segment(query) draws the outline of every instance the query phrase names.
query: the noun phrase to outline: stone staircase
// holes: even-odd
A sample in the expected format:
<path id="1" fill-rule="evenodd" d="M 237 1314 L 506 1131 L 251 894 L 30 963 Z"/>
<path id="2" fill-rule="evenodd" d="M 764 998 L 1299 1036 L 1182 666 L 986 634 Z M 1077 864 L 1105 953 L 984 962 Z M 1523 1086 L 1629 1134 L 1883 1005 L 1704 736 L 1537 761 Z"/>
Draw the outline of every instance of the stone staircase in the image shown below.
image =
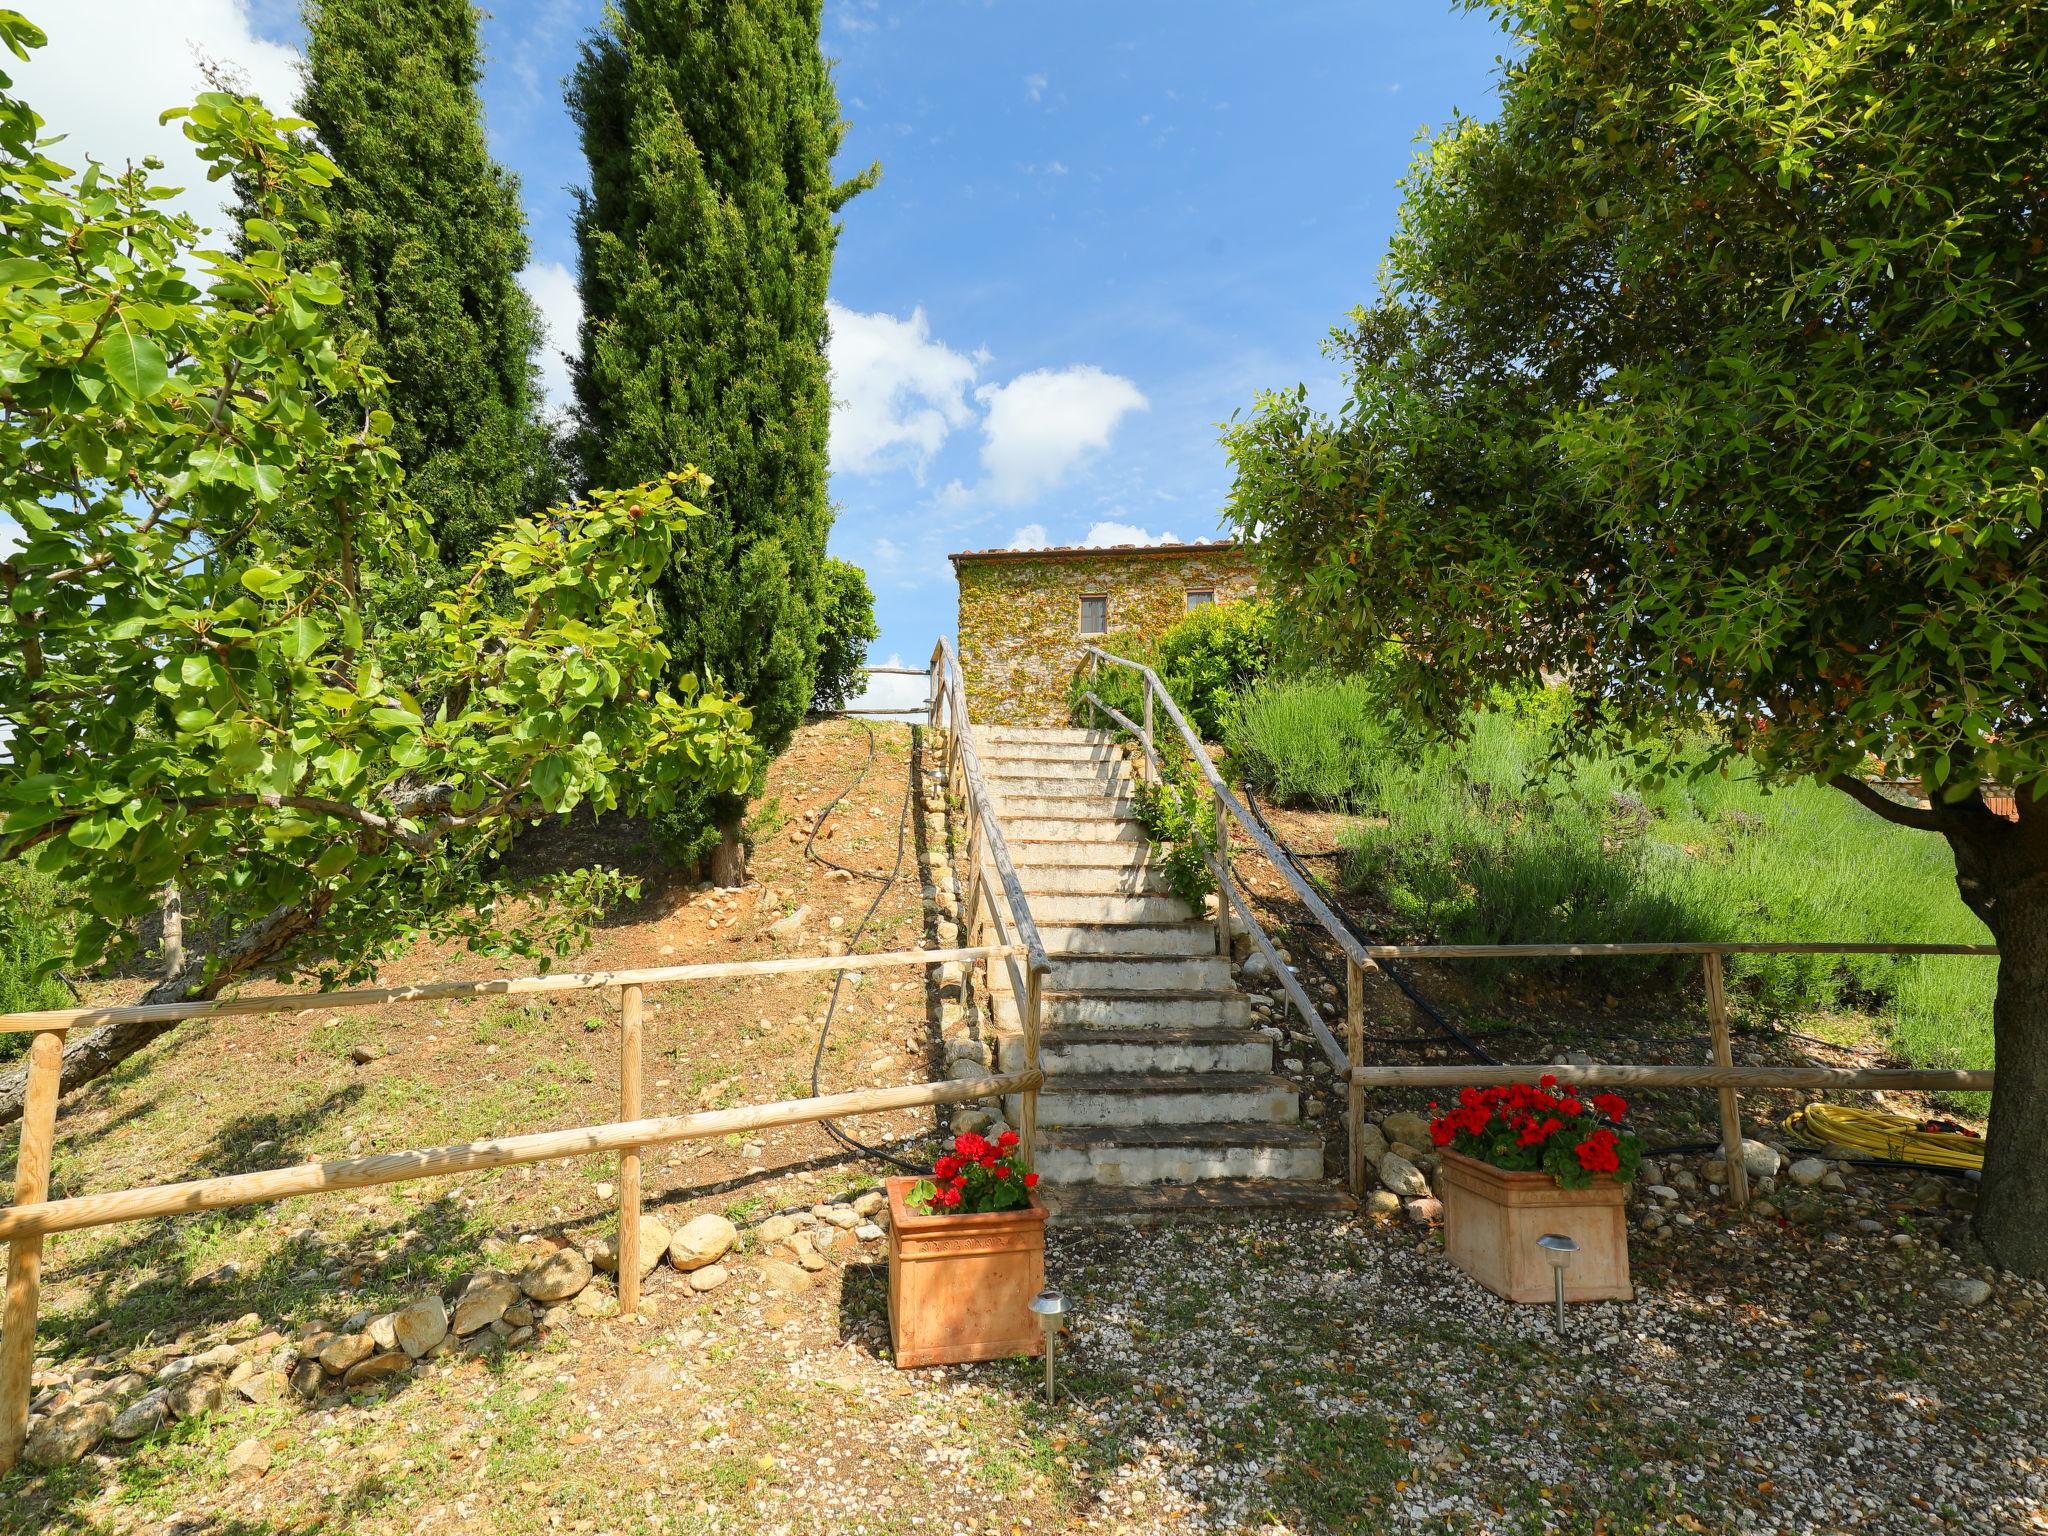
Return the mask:
<path id="1" fill-rule="evenodd" d="M 1169 892 L 1136 812 L 1132 772 L 1113 736 L 1079 729 L 975 727 L 975 741 L 1012 858 L 1053 967 L 1042 989 L 1041 1059 L 1047 1079 L 1038 1097 L 1038 1167 L 1055 1208 L 1065 1215 L 1277 1206 L 1325 1208 L 1346 1203 L 1341 1191 L 1324 1183 L 1322 1138 L 1302 1125 L 1295 1087 L 1274 1073 L 1275 1040 L 1254 1026 L 1212 921 Z M 994 1054 L 1005 1071 L 1022 1064 L 1021 1019 L 1002 966 L 992 966 L 989 1002 Z"/>

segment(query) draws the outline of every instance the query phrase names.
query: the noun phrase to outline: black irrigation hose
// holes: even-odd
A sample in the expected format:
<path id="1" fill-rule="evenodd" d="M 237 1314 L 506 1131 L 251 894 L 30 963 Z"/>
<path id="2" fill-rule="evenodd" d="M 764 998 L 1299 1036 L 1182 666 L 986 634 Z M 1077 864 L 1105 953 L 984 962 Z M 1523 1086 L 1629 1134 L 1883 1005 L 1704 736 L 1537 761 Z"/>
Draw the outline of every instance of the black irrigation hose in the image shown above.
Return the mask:
<path id="1" fill-rule="evenodd" d="M 872 901 L 848 939 L 849 954 L 857 945 L 882 902 L 901 875 L 909 813 L 916 785 L 907 783 L 898 827 L 894 865 L 888 874 L 853 869 L 814 851 L 816 836 L 834 810 L 863 782 L 876 757 L 876 737 L 872 725 L 863 719 L 857 721 L 867 733 L 867 753 L 857 775 L 816 815 L 804 845 L 804 858 L 855 877 L 881 882 Z M 913 1174 L 923 1175 L 929 1170 L 860 1141 L 828 1119 L 818 1122 L 830 1137 L 849 1150 L 870 1156 Z M 821 1063 L 847 972 L 842 970 L 835 973 L 830 1000 L 818 1032 L 811 1069 L 812 1096 L 821 1095 Z"/>
<path id="2" fill-rule="evenodd" d="M 1486 1065 L 1506 1065 L 1462 1030 L 1412 983 L 1403 968 L 1382 960 L 1378 965 L 1418 1010 L 1473 1059 Z M 1377 941 L 1354 921 L 1326 885 L 1299 862 L 1300 858 L 1275 832 L 1267 820 L 1249 783 L 1240 783 L 1241 792 L 1253 818 L 1280 851 L 1292 869 L 1323 897 L 1351 937 L 1366 945 Z M 1381 1040 L 1375 1043 L 1448 1043 L 1442 1038 L 1421 1037 L 1412 1041 Z"/>

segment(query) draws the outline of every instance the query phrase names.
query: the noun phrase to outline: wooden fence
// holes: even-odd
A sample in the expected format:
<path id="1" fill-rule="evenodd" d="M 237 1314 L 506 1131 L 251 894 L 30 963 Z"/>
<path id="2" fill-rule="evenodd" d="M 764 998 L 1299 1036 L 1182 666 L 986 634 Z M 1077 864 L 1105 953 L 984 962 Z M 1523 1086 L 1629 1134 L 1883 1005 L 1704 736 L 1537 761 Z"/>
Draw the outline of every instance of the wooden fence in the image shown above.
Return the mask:
<path id="1" fill-rule="evenodd" d="M 939 1081 L 674 1116 L 642 1117 L 643 998 L 647 987 L 719 979 L 1008 960 L 1018 946 L 990 946 L 738 962 L 255 997 L 167 1005 L 82 1008 L 0 1015 L 0 1032 L 33 1034 L 13 1204 L 0 1208 L 0 1239 L 9 1243 L 4 1309 L 0 1309 L 0 1474 L 14 1465 L 26 1436 L 44 1238 L 52 1233 L 545 1161 L 604 1154 L 618 1155 L 618 1302 L 627 1312 L 639 1306 L 642 1149 L 744 1131 L 892 1110 L 936 1106 L 1012 1092 L 1033 1097 L 1043 1078 L 1032 1056 L 1023 1072 L 968 1081 Z M 49 1199 L 48 1186 L 65 1032 L 120 1021 L 216 1019 L 380 1006 L 426 1000 L 602 990 L 618 991 L 622 1017 L 618 1119 L 614 1122 L 112 1192 Z"/>
<path id="2" fill-rule="evenodd" d="M 1363 1163 L 1364 1094 L 1368 1087 L 1424 1088 L 1535 1081 L 1547 1073 L 1570 1085 L 1654 1089 L 1711 1089 L 1717 1093 L 1730 1203 L 1739 1209 L 1749 1202 L 1748 1175 L 1741 1156 L 1742 1129 L 1737 1090 L 1876 1091 L 1990 1091 L 1994 1083 L 1992 1071 L 1916 1069 L 1740 1066 L 1734 1063 L 1724 979 L 1724 958 L 1731 954 L 1866 954 L 1997 956 L 1995 946 L 1897 943 L 1682 942 L 1650 943 L 1499 945 L 1364 945 L 1361 950 L 1370 959 L 1438 960 L 1567 958 L 1692 955 L 1701 958 L 1713 1066 L 1639 1065 L 1460 1064 L 1448 1066 L 1371 1066 L 1363 1061 L 1363 972 L 1355 960 L 1348 966 L 1350 1039 L 1347 1120 L 1350 1143 L 1350 1182 L 1354 1193 L 1363 1194 L 1366 1178 Z"/>

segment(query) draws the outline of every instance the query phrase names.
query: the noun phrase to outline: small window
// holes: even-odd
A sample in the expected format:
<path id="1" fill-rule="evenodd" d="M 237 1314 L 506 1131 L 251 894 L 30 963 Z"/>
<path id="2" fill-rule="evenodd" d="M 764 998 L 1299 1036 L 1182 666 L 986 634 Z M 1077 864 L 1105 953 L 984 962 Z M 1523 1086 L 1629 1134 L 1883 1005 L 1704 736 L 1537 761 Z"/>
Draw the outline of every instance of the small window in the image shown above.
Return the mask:
<path id="1" fill-rule="evenodd" d="M 1085 636 L 1094 636 L 1106 634 L 1108 630 L 1107 619 L 1107 595 L 1083 595 L 1079 601 L 1079 633 Z"/>
<path id="2" fill-rule="evenodd" d="M 1186 593 L 1186 608 L 1190 611 L 1203 606 L 1212 605 L 1215 601 L 1214 589 L 1189 589 Z"/>

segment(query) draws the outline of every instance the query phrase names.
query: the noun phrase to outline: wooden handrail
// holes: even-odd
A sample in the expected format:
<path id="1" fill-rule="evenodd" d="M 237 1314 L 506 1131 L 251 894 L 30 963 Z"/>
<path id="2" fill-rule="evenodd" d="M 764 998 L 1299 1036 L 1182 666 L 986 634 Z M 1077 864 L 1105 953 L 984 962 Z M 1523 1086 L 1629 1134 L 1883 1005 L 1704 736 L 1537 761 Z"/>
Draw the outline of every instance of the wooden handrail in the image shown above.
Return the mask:
<path id="1" fill-rule="evenodd" d="M 1153 668 L 1115 655 L 1095 646 L 1086 646 L 1084 652 L 1099 659 L 1139 673 L 1180 734 L 1200 772 L 1218 800 L 1333 939 L 1348 960 L 1373 970 L 1371 953 L 1352 936 L 1312 886 L 1291 865 L 1268 835 L 1255 823 L 1216 770 L 1197 734 L 1192 729 Z"/>
<path id="2" fill-rule="evenodd" d="M 1673 955 L 1796 954 L 1946 955 L 1995 957 L 2000 953 L 1996 945 L 1928 943 L 1749 941 L 1676 941 L 1569 944 L 1362 945 L 1362 953 L 1378 959 L 1572 958 Z"/>
<path id="3" fill-rule="evenodd" d="M 118 1023 L 163 1022 L 364 1007 L 428 1000 L 507 995 L 526 995 L 754 976 L 872 969 L 997 958 L 1021 948 L 1006 944 L 938 950 L 913 950 L 864 955 L 794 957 L 774 960 L 721 962 L 610 971 L 434 983 L 316 993 L 291 993 L 156 1005 L 122 1005 L 34 1011 L 0 1015 L 0 1032 L 39 1032 Z"/>
<path id="4" fill-rule="evenodd" d="M 952 712 L 954 740 L 959 751 L 967 785 L 969 806 L 986 840 L 986 850 L 997 871 L 1019 939 L 1027 951 L 1032 971 L 1042 976 L 1052 969 L 993 806 L 985 775 L 973 738 L 964 685 L 957 660 L 943 635 L 934 649 L 933 664 Z M 936 712 L 939 692 L 935 691 L 933 708 Z"/>
<path id="5" fill-rule="evenodd" d="M 1748 1067 L 1665 1065 L 1465 1064 L 1353 1067 L 1348 1079 L 1362 1086 L 1428 1088 L 1539 1082 L 1548 1075 L 1561 1085 L 1630 1087 L 1642 1089 L 1762 1089 L 1937 1092 L 1992 1091 L 1995 1073 L 1991 1070 L 1902 1068 Z"/>

